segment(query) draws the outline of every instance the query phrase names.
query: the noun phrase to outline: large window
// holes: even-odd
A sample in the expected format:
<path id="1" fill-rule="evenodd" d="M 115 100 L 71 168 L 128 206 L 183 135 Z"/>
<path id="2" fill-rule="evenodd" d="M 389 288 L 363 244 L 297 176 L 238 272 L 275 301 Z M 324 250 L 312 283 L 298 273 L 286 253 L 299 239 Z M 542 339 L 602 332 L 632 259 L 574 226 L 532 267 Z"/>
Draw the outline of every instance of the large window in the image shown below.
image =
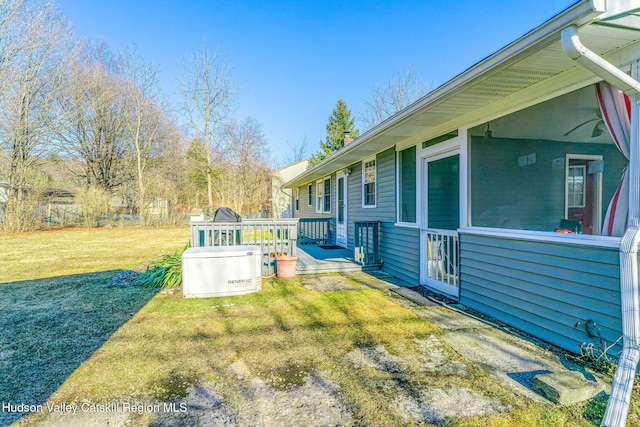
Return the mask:
<path id="1" fill-rule="evenodd" d="M 416 223 L 416 147 L 414 146 L 399 152 L 398 155 L 398 222 Z"/>
<path id="2" fill-rule="evenodd" d="M 377 176 L 376 165 L 376 158 L 375 157 L 363 161 L 363 206 L 368 207 L 376 207 L 376 180 Z"/>
<path id="3" fill-rule="evenodd" d="M 469 153 L 469 182 L 470 190 L 469 211 L 472 226 L 481 227 L 550 232 L 560 229 L 570 229 L 566 222 L 579 223 L 583 234 L 600 234 L 609 202 L 613 198 L 628 162 L 616 146 L 601 117 L 594 87 L 588 86 L 469 129 L 470 140 Z"/>

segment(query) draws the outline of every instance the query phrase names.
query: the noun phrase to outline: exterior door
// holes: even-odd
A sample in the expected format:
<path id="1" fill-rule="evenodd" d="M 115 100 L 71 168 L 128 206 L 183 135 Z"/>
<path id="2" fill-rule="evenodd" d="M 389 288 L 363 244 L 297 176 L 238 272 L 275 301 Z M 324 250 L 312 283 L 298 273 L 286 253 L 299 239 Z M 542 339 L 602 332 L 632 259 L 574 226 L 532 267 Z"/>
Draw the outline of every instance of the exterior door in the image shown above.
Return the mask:
<path id="1" fill-rule="evenodd" d="M 601 214 L 600 203 L 600 187 L 599 183 L 601 175 L 597 164 L 602 161 L 586 158 L 569 158 L 566 173 L 566 205 L 567 219 L 580 222 L 581 228 L 583 234 L 600 234 L 600 220 Z"/>
<path id="2" fill-rule="evenodd" d="M 460 154 L 448 155 L 423 159 L 422 197 L 423 213 L 423 226 L 421 230 L 421 283 L 425 285 L 455 297 L 459 297 L 458 264 L 458 237 L 457 230 L 460 224 Z"/>
<path id="3" fill-rule="evenodd" d="M 344 173 L 338 172 L 336 176 L 336 187 L 337 203 L 336 214 L 336 245 L 346 248 L 347 246 L 347 203 L 346 196 L 347 192 L 346 185 L 346 177 Z"/>

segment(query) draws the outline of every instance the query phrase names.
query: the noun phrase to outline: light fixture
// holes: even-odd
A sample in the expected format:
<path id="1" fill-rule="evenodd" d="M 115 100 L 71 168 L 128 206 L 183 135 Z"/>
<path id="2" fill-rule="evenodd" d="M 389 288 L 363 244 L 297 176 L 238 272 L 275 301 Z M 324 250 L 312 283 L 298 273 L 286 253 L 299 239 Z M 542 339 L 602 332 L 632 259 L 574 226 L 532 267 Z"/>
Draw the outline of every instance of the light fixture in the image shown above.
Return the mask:
<path id="1" fill-rule="evenodd" d="M 490 126 L 488 122 L 487 125 L 486 129 L 484 133 L 484 136 L 486 140 L 491 140 L 492 138 L 492 131 L 490 130 Z"/>
<path id="2" fill-rule="evenodd" d="M 352 171 L 351 168 L 345 168 L 343 171 L 343 173 L 347 176 L 349 176 L 350 175 Z"/>

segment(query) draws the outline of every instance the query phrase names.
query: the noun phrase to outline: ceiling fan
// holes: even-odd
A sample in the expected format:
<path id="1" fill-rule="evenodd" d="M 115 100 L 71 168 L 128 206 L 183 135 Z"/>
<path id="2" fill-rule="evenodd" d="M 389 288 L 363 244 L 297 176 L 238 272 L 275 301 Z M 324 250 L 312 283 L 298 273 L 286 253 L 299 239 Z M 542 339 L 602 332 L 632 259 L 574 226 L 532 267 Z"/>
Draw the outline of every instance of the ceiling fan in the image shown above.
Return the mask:
<path id="1" fill-rule="evenodd" d="M 585 121 L 579 124 L 564 134 L 563 136 L 567 136 L 573 132 L 586 125 L 595 122 L 591 134 L 591 138 L 595 138 L 601 136 L 604 130 L 604 121 L 601 113 L 598 109 L 596 112 L 596 117 Z"/>

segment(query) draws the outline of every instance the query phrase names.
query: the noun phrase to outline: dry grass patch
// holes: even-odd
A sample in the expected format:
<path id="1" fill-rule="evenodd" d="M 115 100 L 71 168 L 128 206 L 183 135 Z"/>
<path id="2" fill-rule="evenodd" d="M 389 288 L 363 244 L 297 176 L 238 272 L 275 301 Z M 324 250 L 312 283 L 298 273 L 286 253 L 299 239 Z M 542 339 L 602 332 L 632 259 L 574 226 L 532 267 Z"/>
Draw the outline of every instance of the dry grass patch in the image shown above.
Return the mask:
<path id="1" fill-rule="evenodd" d="M 50 400 L 57 402 L 67 402 L 82 399 L 93 401 L 179 401 L 191 391 L 205 387 L 224 402 L 225 414 L 255 414 L 269 402 L 290 398 L 301 399 L 296 389 L 307 390 L 314 381 L 327 381 L 339 394 L 341 405 L 347 407 L 355 424 L 382 426 L 440 424 L 463 426 L 522 426 L 591 425 L 582 415 L 583 407 L 559 408 L 533 402 L 522 396 L 514 395 L 488 376 L 480 366 L 468 362 L 438 342 L 439 330 L 410 311 L 395 304 L 377 289 L 326 293 L 304 289 L 298 281 L 265 281 L 263 292 L 244 296 L 209 299 L 183 299 L 178 295 L 158 294 L 67 379 Z M 467 416 L 456 416 L 460 410 L 466 410 Z M 152 418 L 140 423 L 153 423 Z"/>
<path id="2" fill-rule="evenodd" d="M 183 247 L 189 241 L 190 232 L 188 227 L 145 228 L 139 227 L 125 228 L 68 229 L 9 235 L 0 235 L 0 283 L 11 282 L 110 270 L 125 269 L 147 262 L 163 253 L 171 253 Z"/>

